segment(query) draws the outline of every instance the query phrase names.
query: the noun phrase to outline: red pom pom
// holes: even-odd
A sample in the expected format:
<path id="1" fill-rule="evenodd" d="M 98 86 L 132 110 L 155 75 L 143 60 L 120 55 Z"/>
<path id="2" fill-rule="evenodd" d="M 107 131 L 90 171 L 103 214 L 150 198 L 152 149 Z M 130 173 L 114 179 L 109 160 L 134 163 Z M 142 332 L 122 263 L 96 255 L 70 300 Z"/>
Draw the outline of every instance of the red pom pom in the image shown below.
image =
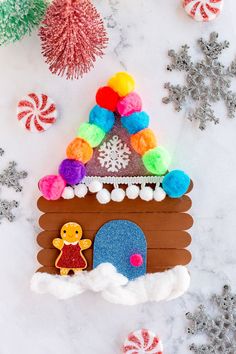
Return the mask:
<path id="1" fill-rule="evenodd" d="M 111 88 L 107 86 L 103 87 L 101 87 L 97 92 L 96 97 L 96 101 L 99 106 L 106 109 L 112 111 L 113 113 L 116 109 L 117 104 L 119 100 L 119 95 Z"/>

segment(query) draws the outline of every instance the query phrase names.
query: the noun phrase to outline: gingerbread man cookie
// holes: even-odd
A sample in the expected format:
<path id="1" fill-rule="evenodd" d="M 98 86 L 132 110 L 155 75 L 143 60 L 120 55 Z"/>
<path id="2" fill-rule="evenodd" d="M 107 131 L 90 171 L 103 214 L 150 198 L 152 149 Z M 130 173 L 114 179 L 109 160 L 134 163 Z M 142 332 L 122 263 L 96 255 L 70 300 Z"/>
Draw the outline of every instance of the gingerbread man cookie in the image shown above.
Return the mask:
<path id="1" fill-rule="evenodd" d="M 81 240 L 82 236 L 82 229 L 80 225 L 76 223 L 72 222 L 67 222 L 69 223 L 64 224 L 60 232 L 61 238 L 54 238 L 53 243 L 54 247 L 60 250 L 60 254 L 56 260 L 55 266 L 60 269 L 60 275 L 68 275 L 69 271 L 73 271 L 75 273 L 87 268 L 87 262 L 85 258 L 82 253 L 82 251 L 89 248 L 92 243 L 90 239 L 85 239 Z"/>

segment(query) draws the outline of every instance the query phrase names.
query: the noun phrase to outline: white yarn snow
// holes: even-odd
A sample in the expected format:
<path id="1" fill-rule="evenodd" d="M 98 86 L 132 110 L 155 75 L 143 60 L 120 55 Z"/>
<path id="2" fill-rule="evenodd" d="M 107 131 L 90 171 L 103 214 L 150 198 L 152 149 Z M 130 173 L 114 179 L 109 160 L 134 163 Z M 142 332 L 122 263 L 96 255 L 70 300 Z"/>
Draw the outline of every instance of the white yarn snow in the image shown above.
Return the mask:
<path id="1" fill-rule="evenodd" d="M 190 276 L 186 267 L 182 266 L 177 266 L 170 270 L 160 273 L 147 274 L 131 281 L 121 274 L 117 272 L 115 267 L 109 263 L 103 263 L 91 271 L 83 271 L 73 276 L 65 276 L 53 275 L 45 273 L 37 273 L 32 277 L 31 284 L 31 290 L 40 294 L 50 294 L 60 299 L 67 299 L 83 293 L 88 290 L 100 293 L 103 298 L 112 303 L 127 305 L 135 305 L 151 301 L 158 302 L 164 300 L 171 300 L 180 296 L 186 292 L 190 284 Z"/>

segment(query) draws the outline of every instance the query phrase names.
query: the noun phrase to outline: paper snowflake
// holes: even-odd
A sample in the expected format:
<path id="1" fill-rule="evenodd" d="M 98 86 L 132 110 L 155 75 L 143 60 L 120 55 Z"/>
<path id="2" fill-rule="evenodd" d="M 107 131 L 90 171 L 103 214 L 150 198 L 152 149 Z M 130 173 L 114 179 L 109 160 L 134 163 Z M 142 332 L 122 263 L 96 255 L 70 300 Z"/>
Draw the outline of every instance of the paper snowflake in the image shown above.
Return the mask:
<path id="1" fill-rule="evenodd" d="M 197 345 L 193 344 L 190 346 L 190 350 L 197 354 L 236 354 L 236 295 L 231 293 L 231 288 L 225 284 L 222 295 L 218 296 L 214 295 L 212 301 L 218 307 L 220 314 L 215 318 L 211 317 L 206 311 L 205 307 L 202 304 L 195 313 L 187 313 L 185 317 L 192 321 L 192 326 L 188 328 L 188 333 L 194 335 L 202 333 L 206 335 L 209 340 L 208 344 Z"/>
<path id="2" fill-rule="evenodd" d="M 118 172 L 120 169 L 125 168 L 128 166 L 130 160 L 129 155 L 132 153 L 126 143 L 123 143 L 119 137 L 115 135 L 108 141 L 103 143 L 99 149 L 99 154 L 98 159 L 101 165 L 101 166 L 106 168 L 108 172 Z"/>
<path id="3" fill-rule="evenodd" d="M 166 83 L 165 87 L 169 92 L 169 96 L 162 99 L 165 104 L 173 102 L 176 111 L 180 111 L 187 102 L 191 105 L 191 99 L 196 103 L 196 108 L 188 112 L 188 119 L 192 121 L 195 120 L 199 121 L 199 127 L 202 131 L 206 128 L 207 122 L 219 123 L 219 119 L 215 115 L 212 105 L 216 102 L 223 100 L 227 109 L 229 118 L 234 118 L 236 110 L 236 93 L 230 90 L 232 78 L 236 77 L 236 59 L 231 63 L 229 67 L 225 67 L 217 60 L 224 50 L 229 47 L 229 41 L 218 42 L 218 33 L 212 32 L 208 42 L 203 39 L 199 39 L 198 43 L 204 55 L 203 60 L 193 63 L 189 52 L 189 46 L 183 45 L 177 54 L 173 49 L 167 53 L 172 60 L 172 64 L 167 66 L 168 71 L 176 70 L 182 72 L 186 72 L 186 80 L 183 86 Z"/>

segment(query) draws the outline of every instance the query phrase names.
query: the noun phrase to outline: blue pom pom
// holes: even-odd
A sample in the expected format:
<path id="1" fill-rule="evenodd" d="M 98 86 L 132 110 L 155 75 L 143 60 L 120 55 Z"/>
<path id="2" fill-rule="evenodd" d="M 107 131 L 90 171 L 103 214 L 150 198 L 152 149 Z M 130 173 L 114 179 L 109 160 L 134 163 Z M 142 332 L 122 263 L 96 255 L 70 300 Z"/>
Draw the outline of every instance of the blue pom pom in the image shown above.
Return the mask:
<path id="1" fill-rule="evenodd" d="M 149 125 L 149 117 L 146 112 L 141 111 L 143 112 L 136 112 L 128 116 L 123 116 L 121 119 L 122 124 L 125 129 L 130 133 L 128 134 L 135 134 L 140 131 L 148 127 Z"/>
<path id="2" fill-rule="evenodd" d="M 168 196 L 172 198 L 179 198 L 183 196 L 187 191 L 190 185 L 191 180 L 190 180 L 189 176 L 182 171 L 180 170 L 174 170 L 170 172 L 164 177 L 162 184 L 162 187 Z"/>
<path id="3" fill-rule="evenodd" d="M 89 119 L 89 123 L 94 124 L 101 128 L 105 133 L 108 133 L 113 127 L 115 122 L 115 118 L 114 113 L 108 110 L 97 105 L 93 107 L 93 108 L 90 112 Z"/>

